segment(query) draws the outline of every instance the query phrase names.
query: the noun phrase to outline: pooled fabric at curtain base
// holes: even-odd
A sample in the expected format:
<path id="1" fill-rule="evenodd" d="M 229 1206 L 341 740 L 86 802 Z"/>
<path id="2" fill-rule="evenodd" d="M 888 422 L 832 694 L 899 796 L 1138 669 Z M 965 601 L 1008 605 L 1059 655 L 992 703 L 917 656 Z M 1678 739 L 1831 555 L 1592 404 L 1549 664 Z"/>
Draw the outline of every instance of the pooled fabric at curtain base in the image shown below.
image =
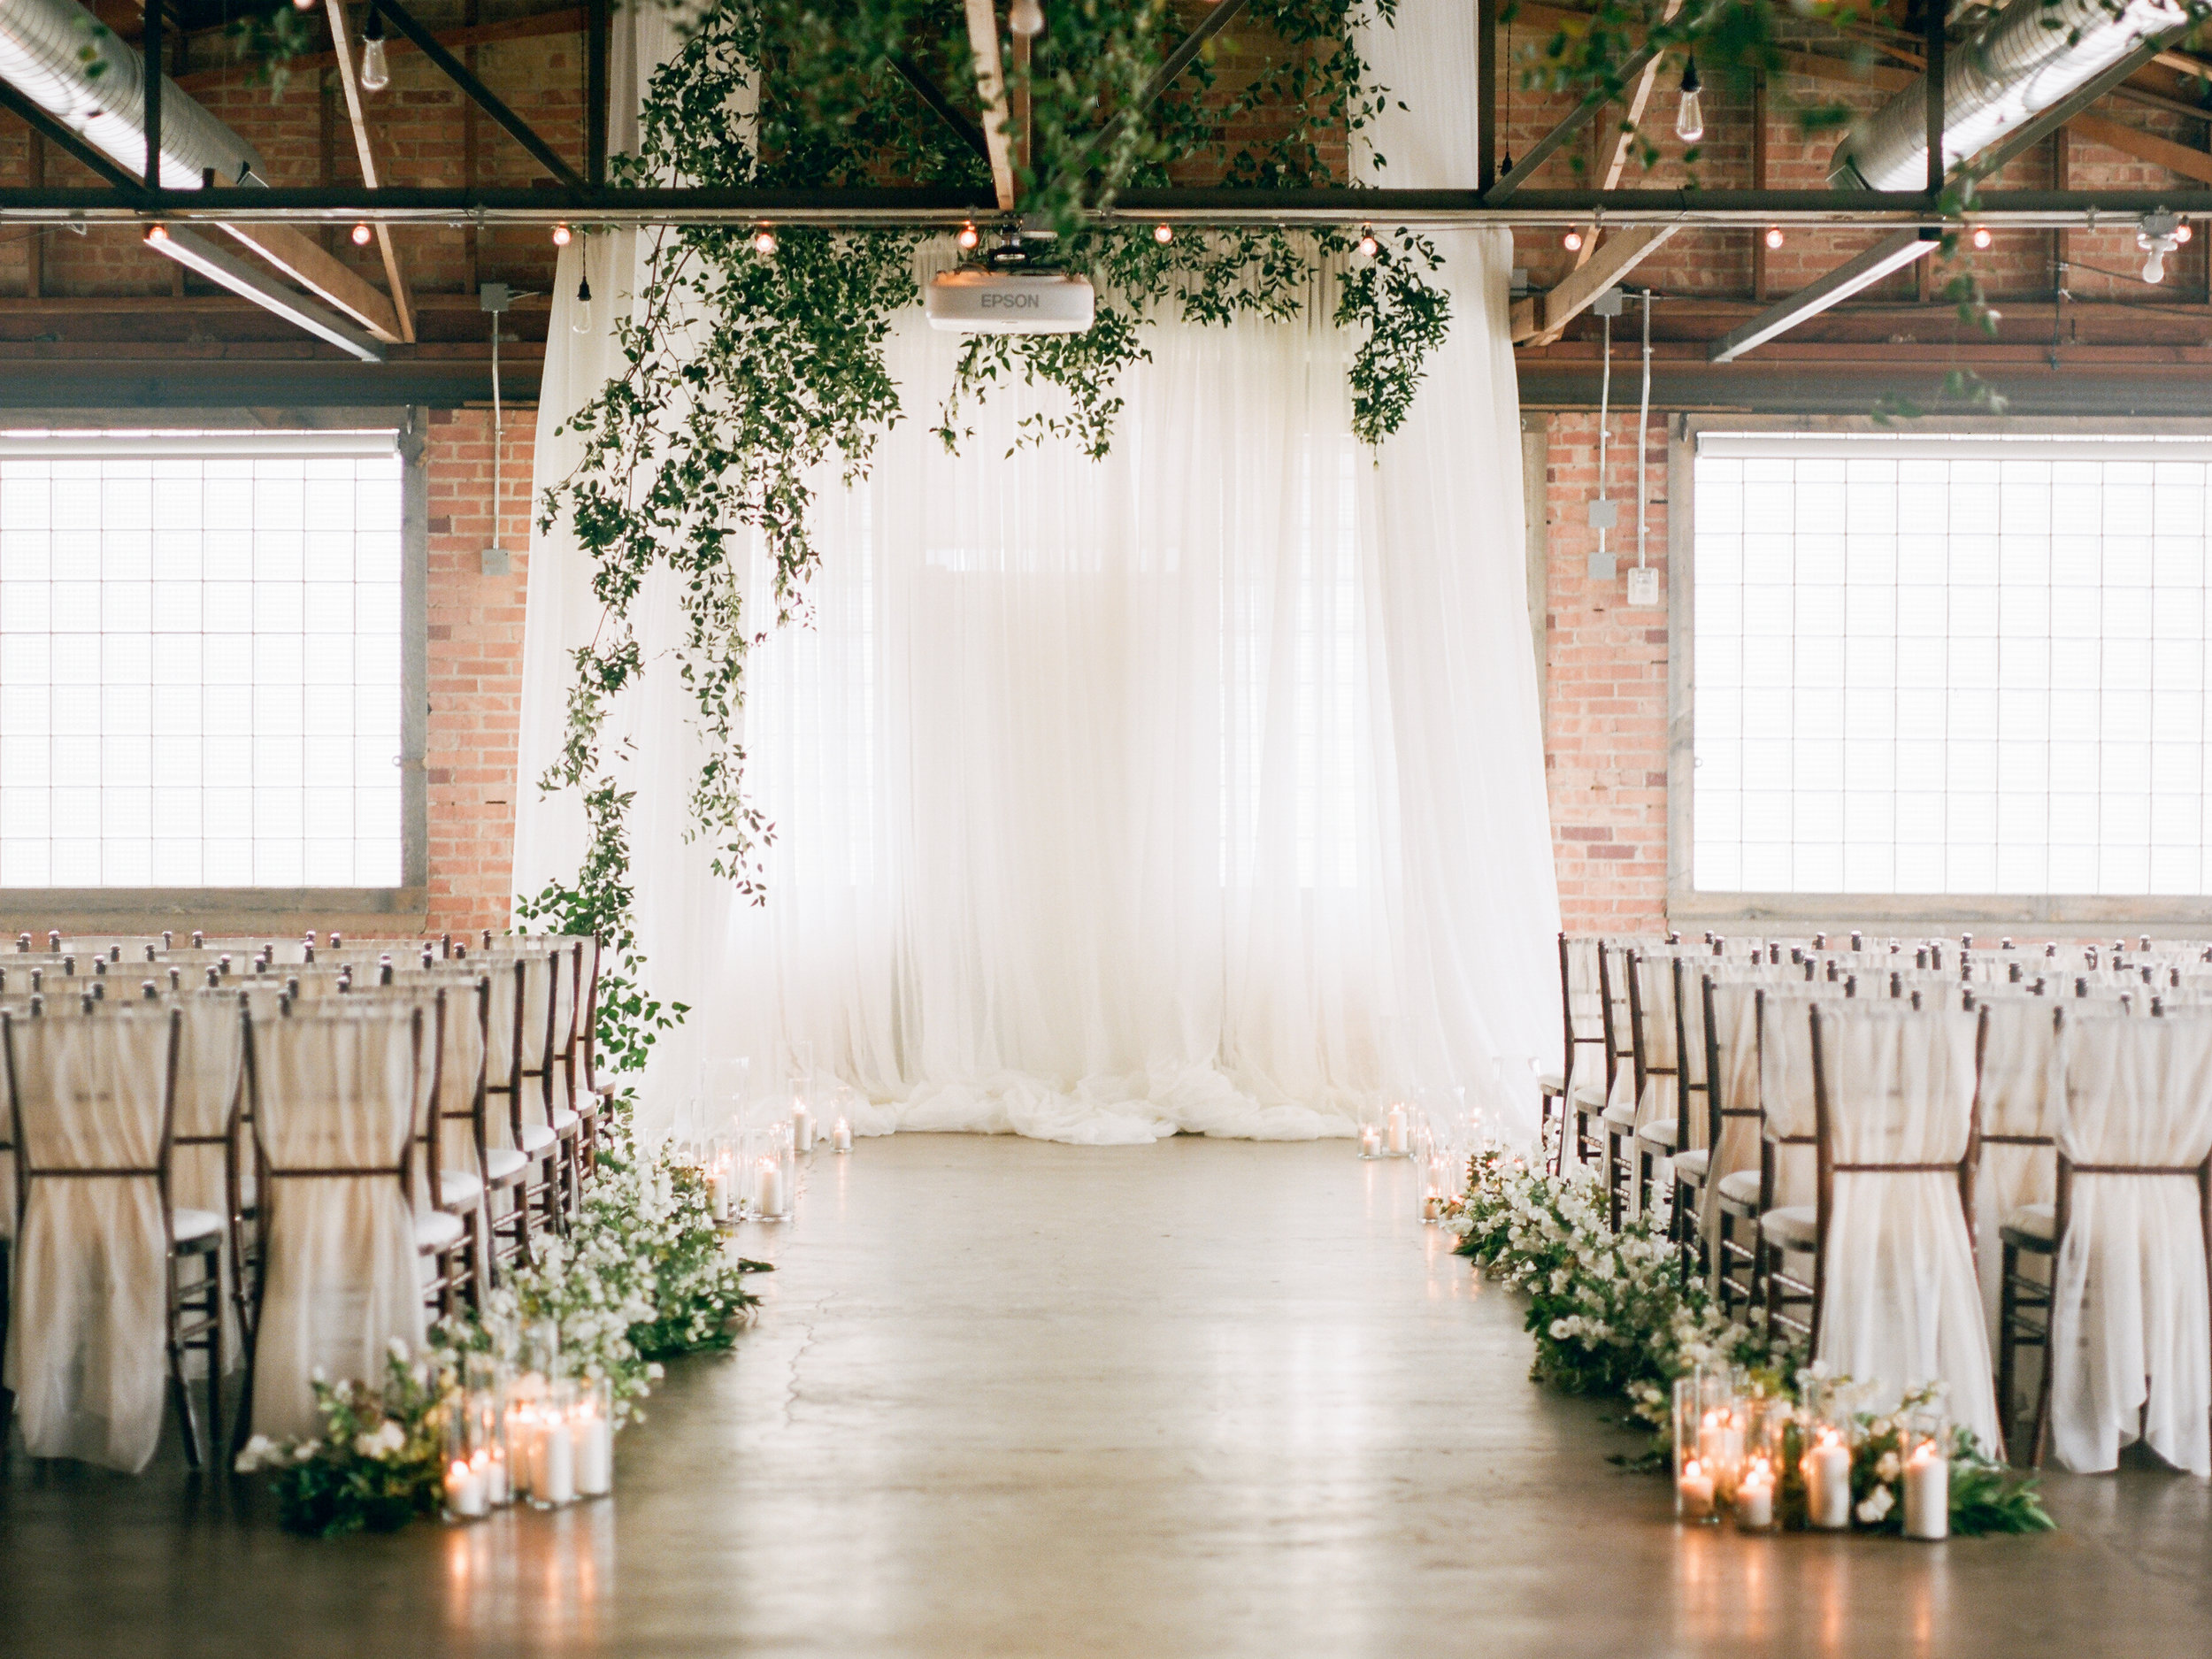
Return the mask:
<path id="1" fill-rule="evenodd" d="M 1355 1133 L 1358 1113 L 1349 1099 L 1312 1104 L 1262 1102 L 1217 1066 L 1156 1064 L 1143 1071 L 1087 1077 L 1070 1084 L 1018 1071 L 1002 1071 L 966 1083 L 925 1083 L 902 1099 L 869 1103 L 851 1126 L 861 1135 L 922 1132 L 1012 1134 L 1074 1145 L 1145 1145 L 1181 1133 L 1266 1141 L 1302 1141 L 1348 1137 Z"/>

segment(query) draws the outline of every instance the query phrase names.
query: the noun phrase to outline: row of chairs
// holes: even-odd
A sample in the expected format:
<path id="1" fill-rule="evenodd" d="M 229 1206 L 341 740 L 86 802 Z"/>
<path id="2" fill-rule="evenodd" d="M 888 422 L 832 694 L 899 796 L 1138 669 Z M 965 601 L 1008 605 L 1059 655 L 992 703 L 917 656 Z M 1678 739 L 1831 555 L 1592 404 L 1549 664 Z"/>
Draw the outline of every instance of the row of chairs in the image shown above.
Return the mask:
<path id="1" fill-rule="evenodd" d="M 319 1316 L 298 1312 L 327 1303 L 357 1336 L 364 1271 L 389 1325 L 395 1289 L 371 1271 L 401 1225 L 411 1261 L 402 1335 L 419 1337 L 426 1314 L 458 1315 L 574 1220 L 594 1173 L 608 1085 L 595 1075 L 598 942 L 580 938 L 483 936 L 474 951 L 449 940 L 298 941 L 49 939 L 49 950 L 0 958 L 0 1024 L 4 1025 L 14 1225 L 0 1316 L 8 1353 L 0 1432 L 17 1400 L 31 1450 L 142 1468 L 158 1436 L 159 1411 L 148 1423 L 139 1347 L 120 1356 L 84 1297 L 54 1292 L 95 1272 L 113 1281 L 118 1302 L 138 1309 L 165 1285 L 158 1340 L 191 1466 L 221 1443 L 221 1380 L 242 1348 L 248 1376 L 233 1438 L 242 1444 L 260 1403 L 273 1402 L 283 1432 L 299 1426 Z M 61 1397 L 97 1385 L 107 1366 L 129 1398 L 129 1434 L 83 1431 L 104 1417 Z M 191 1407 L 188 1357 L 205 1357 L 210 1431 L 204 1436 Z M 294 1330 L 273 1343 L 261 1340 L 273 1286 Z M 351 1206 L 363 1238 L 302 1224 Z M 380 1141 L 376 1125 L 395 1110 L 406 1133 L 396 1154 Z M 363 1071 L 373 1048 L 384 1071 Z"/>
<path id="2" fill-rule="evenodd" d="M 2099 1149 L 2080 1120 L 2070 1151 L 2068 1105 L 2122 1063 L 2147 1078 L 2204 1027 L 2200 1004 L 2212 997 L 2212 952 L 2200 945 L 2026 951 L 1933 942 L 1832 948 L 1827 940 L 1684 946 L 1679 939 L 1603 941 L 1560 938 L 1568 1070 L 1546 1082 L 1546 1128 L 1555 1168 L 1571 1155 L 1601 1171 L 1617 1227 L 1628 1212 L 1663 1209 L 1686 1273 L 1708 1274 L 1730 1313 L 1763 1305 L 1774 1324 L 1818 1341 L 1828 1305 L 1828 1253 L 1837 1176 L 1876 1172 L 1852 1144 L 1890 1108 L 1820 1050 L 1817 1008 L 1914 1010 L 1976 1035 L 1970 1074 L 1955 1100 L 1959 1133 L 1935 1159 L 1875 1161 L 1903 1176 L 1948 1172 L 1970 1253 L 1978 1240 L 2001 1258 L 1991 1284 L 2001 1419 L 2013 1420 L 2023 1350 L 2050 1348 L 2053 1264 L 2067 1249 L 2070 1194 L 2078 1178 L 2127 1175 L 2156 1186 L 2193 1179 L 2199 1195 L 2195 1254 L 2212 1264 L 2212 1151 L 2184 1097 L 2139 1081 L 2122 1116 L 2131 1133 L 2124 1156 Z M 2039 1460 L 2047 1440 L 2055 1366 L 2044 1364 L 2028 1446 Z M 1992 1212 L 1976 1239 L 1977 1187 Z"/>

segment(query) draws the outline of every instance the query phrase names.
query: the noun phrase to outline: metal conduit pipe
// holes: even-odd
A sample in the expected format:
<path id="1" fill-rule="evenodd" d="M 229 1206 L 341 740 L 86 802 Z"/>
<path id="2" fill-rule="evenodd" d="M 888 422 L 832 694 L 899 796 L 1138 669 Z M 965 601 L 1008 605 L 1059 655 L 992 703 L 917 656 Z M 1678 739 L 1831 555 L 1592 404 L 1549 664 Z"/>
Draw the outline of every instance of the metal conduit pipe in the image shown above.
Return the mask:
<path id="1" fill-rule="evenodd" d="M 2185 25 L 2188 13 L 2172 0 L 2129 0 L 2115 13 L 2100 0 L 2014 0 L 1970 39 L 1944 53 L 1942 142 L 1946 171 L 1986 149 L 2010 129 L 2069 95 L 2144 43 Z M 1902 90 L 1855 127 L 1831 157 L 1830 184 L 1842 189 L 1913 190 L 1925 188 L 1927 175 L 1925 77 Z"/>
<path id="2" fill-rule="evenodd" d="M 0 6 L 0 81 L 4 81 L 135 176 L 146 167 L 144 58 L 74 0 L 5 0 Z M 225 185 L 266 179 L 259 152 L 165 76 L 161 90 L 160 174 L 164 188 L 196 189 L 208 169 Z"/>

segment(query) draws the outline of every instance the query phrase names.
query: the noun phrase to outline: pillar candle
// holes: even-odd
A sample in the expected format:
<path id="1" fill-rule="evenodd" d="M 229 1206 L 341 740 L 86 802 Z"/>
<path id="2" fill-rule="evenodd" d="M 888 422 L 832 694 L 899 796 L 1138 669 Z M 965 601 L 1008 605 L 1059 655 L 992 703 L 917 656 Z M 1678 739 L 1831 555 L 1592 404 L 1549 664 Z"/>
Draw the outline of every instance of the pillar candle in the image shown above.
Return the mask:
<path id="1" fill-rule="evenodd" d="M 1765 1458 L 1755 1458 L 1738 1486 L 1736 1499 L 1737 1519 L 1740 1525 L 1747 1529 L 1765 1529 L 1773 1524 L 1774 1480 Z"/>
<path id="2" fill-rule="evenodd" d="M 852 1133 L 848 1121 L 841 1117 L 835 1124 L 833 1134 L 833 1144 L 834 1151 L 841 1154 L 850 1153 L 852 1147 Z"/>
<path id="3" fill-rule="evenodd" d="M 1402 1104 L 1394 1104 L 1388 1111 L 1388 1150 L 1392 1156 L 1402 1156 L 1409 1150 L 1408 1125 L 1406 1110 Z"/>
<path id="4" fill-rule="evenodd" d="M 730 1219 L 730 1185 L 726 1166 L 718 1163 L 710 1171 L 708 1177 L 709 1204 L 711 1217 L 717 1223 Z"/>
<path id="5" fill-rule="evenodd" d="M 605 1495 L 611 1490 L 611 1424 L 594 1405 L 580 1410 L 572 1425 L 575 1450 L 575 1485 L 578 1494 L 589 1498 Z"/>
<path id="6" fill-rule="evenodd" d="M 1713 1509 L 1715 1494 L 1714 1482 L 1694 1457 L 1684 1464 L 1678 1484 L 1679 1514 L 1686 1519 L 1701 1520 L 1710 1515 Z"/>
<path id="7" fill-rule="evenodd" d="M 487 1514 L 488 1502 L 482 1473 L 469 1462 L 456 1460 L 449 1465 L 445 1479 L 445 1507 L 451 1516 L 460 1518 L 476 1518 Z"/>
<path id="8" fill-rule="evenodd" d="M 1371 1125 L 1363 1126 L 1360 1131 L 1360 1153 L 1362 1156 L 1372 1158 L 1380 1155 L 1380 1132 Z"/>
<path id="9" fill-rule="evenodd" d="M 1807 1486 L 1809 1525 L 1815 1529 L 1844 1530 L 1850 1525 L 1850 1455 L 1841 1440 L 1833 1431 L 1822 1431 L 1815 1445 L 1805 1453 L 1801 1463 Z"/>
<path id="10" fill-rule="evenodd" d="M 815 1130 L 813 1116 L 803 1103 L 794 1106 L 792 1116 L 795 1150 L 801 1154 L 811 1153 L 814 1146 Z"/>
<path id="11" fill-rule="evenodd" d="M 536 1468 L 542 1471 L 542 1479 L 533 1479 L 533 1502 L 543 1506 L 565 1504 L 576 1497 L 576 1465 L 574 1446 L 569 1422 L 556 1410 L 544 1413 L 538 1430 Z"/>
<path id="12" fill-rule="evenodd" d="M 509 1488 L 506 1457 L 501 1448 L 495 1447 L 477 1453 L 472 1460 L 481 1464 L 488 1503 L 494 1506 L 504 1505 L 511 1496 Z"/>
<path id="13" fill-rule="evenodd" d="M 762 1217 L 781 1216 L 785 1208 L 783 1175 L 779 1163 L 775 1159 L 763 1157 L 758 1163 L 757 1175 L 756 1210 Z"/>
<path id="14" fill-rule="evenodd" d="M 1903 1474 L 1906 1537 L 1939 1541 L 1948 1536 L 1948 1463 L 1939 1445 L 1932 1440 L 1921 1442 L 1907 1463 Z"/>

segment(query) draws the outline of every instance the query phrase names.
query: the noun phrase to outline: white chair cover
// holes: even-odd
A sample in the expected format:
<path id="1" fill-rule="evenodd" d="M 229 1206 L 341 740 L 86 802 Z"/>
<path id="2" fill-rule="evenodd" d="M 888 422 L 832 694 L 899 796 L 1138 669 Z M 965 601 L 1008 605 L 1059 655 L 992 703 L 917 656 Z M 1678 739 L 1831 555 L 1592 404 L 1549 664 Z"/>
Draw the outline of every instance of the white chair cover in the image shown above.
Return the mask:
<path id="1" fill-rule="evenodd" d="M 1760 1102 L 1759 1037 L 1756 1012 L 1757 984 L 1743 980 L 1717 982 L 1713 987 L 1713 1026 L 1720 1071 L 1713 1084 L 1722 1110 L 1756 1113 Z M 1761 1125 L 1756 1116 L 1724 1117 L 1702 1195 L 1700 1227 L 1709 1246 L 1718 1237 L 1718 1186 L 1723 1178 L 1743 1170 L 1759 1167 Z M 1718 1271 L 1717 1254 L 1712 1258 Z"/>
<path id="2" fill-rule="evenodd" d="M 1891 1002 L 1822 1003 L 1815 1011 L 1830 1102 L 1826 1131 L 1836 1169 L 1826 1240 L 1825 1300 L 1815 1354 L 1837 1371 L 1875 1386 L 1878 1401 L 1893 1402 L 1905 1390 L 1938 1379 L 1947 1384 L 1951 1419 L 1970 1429 L 1993 1453 L 2002 1447 L 1990 1355 L 1971 1245 L 1955 1172 L 1847 1172 L 1840 1166 L 1870 1164 L 1956 1164 L 1966 1153 L 1974 1123 L 1978 1016 L 1958 1012 L 1916 1011 Z"/>
<path id="3" fill-rule="evenodd" d="M 18 1220 L 4 1380 L 16 1394 L 26 1448 L 32 1456 L 81 1459 L 134 1474 L 150 1461 L 160 1440 L 166 1381 L 167 1224 L 157 1175 L 116 1179 L 30 1179 Z M 21 1152 L 33 1170 L 101 1168 L 155 1171 L 160 1164 L 167 1106 L 171 1022 L 167 1010 L 105 1008 L 88 1017 L 67 1011 L 8 1019 L 8 1047 Z"/>
<path id="4" fill-rule="evenodd" d="M 1977 1244 L 1985 1314 L 1994 1329 L 2002 1269 L 2002 1248 L 1997 1233 L 2005 1216 L 2023 1205 L 2053 1202 L 2055 1176 L 2055 1152 L 2052 1148 L 1993 1142 L 1988 1137 L 2055 1137 L 2063 1091 L 2055 1015 L 2064 1005 L 2045 997 L 2001 994 L 1985 998 L 1988 1016 L 1981 1075 L 1981 1131 L 1985 1137 L 1978 1174 L 1976 1204 Z"/>
<path id="5" fill-rule="evenodd" d="M 253 1024 L 251 1030 L 257 1137 L 271 1177 L 262 1202 L 265 1276 L 255 1356 L 254 1428 L 273 1437 L 319 1433 L 310 1377 L 379 1381 L 392 1337 L 419 1347 L 425 1328 L 411 1217 L 406 1193 L 391 1172 L 407 1161 L 416 1106 L 416 1010 L 397 1000 L 348 998 L 297 1005 L 289 1017 Z M 377 1171 L 358 1176 L 286 1176 L 284 1171 L 329 1169 Z M 426 1070 L 430 1035 L 426 1017 L 422 1039 Z"/>
<path id="6" fill-rule="evenodd" d="M 1640 950 L 1635 958 L 1636 995 L 1641 1017 L 1640 1036 L 1646 1076 L 1637 1106 L 1635 1126 L 1639 1131 L 1654 1121 L 1678 1120 L 1681 1095 L 1678 1088 L 1673 951 L 1663 949 Z"/>
<path id="7" fill-rule="evenodd" d="M 225 1136 L 231 1128 L 232 1109 L 242 1084 L 244 1042 L 238 994 L 201 991 L 178 1000 L 181 1014 L 173 1134 L 176 1139 Z M 227 1217 L 231 1210 L 226 1146 L 204 1143 L 173 1145 L 170 1156 L 172 1206 L 196 1209 Z M 229 1290 L 236 1269 L 226 1234 L 220 1255 L 227 1283 L 219 1308 L 225 1372 L 243 1363 L 242 1344 Z M 241 1169 L 243 1196 L 251 1201 L 250 1167 Z"/>
<path id="8" fill-rule="evenodd" d="M 2207 1410 L 2212 1410 L 2212 1317 L 2208 1317 L 2202 1194 L 2196 1181 L 2178 1175 L 2076 1175 L 2070 1182 L 2065 1236 L 2055 1270 L 2052 1408 L 2053 1447 L 2064 1467 L 2080 1471 L 2112 1470 L 2121 1446 L 2141 1435 L 2169 1463 L 2199 1476 L 2212 1476 Z M 2070 1012 L 2062 1038 L 2066 1089 L 2059 1144 L 2071 1163 L 2093 1165 L 2196 1167 L 2212 1152 L 2212 1016 L 2192 1010 L 2155 1020 Z"/>
<path id="9" fill-rule="evenodd" d="M 1777 1208 L 1813 1204 L 1816 1199 L 1816 1152 L 1811 1143 L 1817 1128 L 1811 1056 L 1809 1018 L 1816 999 L 1799 990 L 1767 986 L 1756 1033 L 1759 1100 L 1764 1113 L 1763 1133 L 1768 1137 L 1803 1141 L 1774 1147 L 1776 1172 L 1771 1204 Z"/>

